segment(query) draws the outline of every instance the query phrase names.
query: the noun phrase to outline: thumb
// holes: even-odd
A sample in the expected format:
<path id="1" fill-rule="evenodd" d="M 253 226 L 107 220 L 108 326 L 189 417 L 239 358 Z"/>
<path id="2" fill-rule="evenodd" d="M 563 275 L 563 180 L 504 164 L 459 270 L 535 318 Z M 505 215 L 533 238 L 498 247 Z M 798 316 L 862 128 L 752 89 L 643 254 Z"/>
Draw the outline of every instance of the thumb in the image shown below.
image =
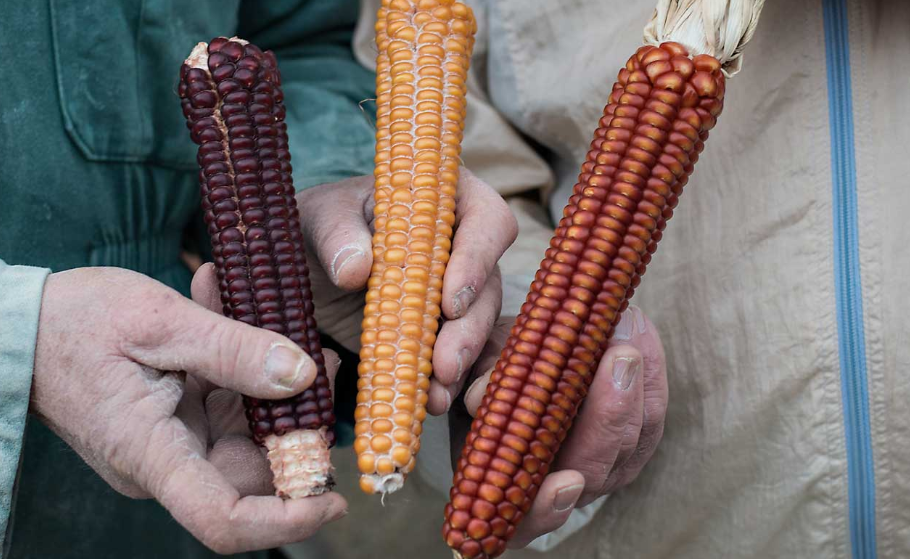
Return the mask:
<path id="1" fill-rule="evenodd" d="M 266 399 L 286 398 L 304 390 L 312 384 L 316 375 L 316 364 L 302 349 L 282 335 L 221 316 L 183 298 L 176 296 L 163 305 L 158 302 L 153 303 L 158 310 L 167 308 L 167 312 L 140 313 L 127 331 L 127 341 L 122 346 L 126 356 L 140 363 L 159 370 L 183 370 L 223 387 L 254 397 Z"/>
<path id="2" fill-rule="evenodd" d="M 616 345 L 608 350 L 602 358 L 586 398 L 580 409 L 569 434 L 560 449 L 556 464 L 557 469 L 573 469 L 581 473 L 586 481 L 586 491 L 590 497 L 598 497 L 604 494 L 610 480 L 610 475 L 616 465 L 623 463 L 635 450 L 641 431 L 643 402 L 642 355 L 638 349 L 630 345 Z M 582 501 L 589 502 L 583 496 Z"/>
<path id="3" fill-rule="evenodd" d="M 304 191 L 300 194 L 299 207 L 303 232 L 331 281 L 340 288 L 351 291 L 365 287 L 372 263 L 372 235 L 369 228 L 367 206 L 373 191 L 371 176 L 352 178 L 336 183 L 319 186 Z"/>

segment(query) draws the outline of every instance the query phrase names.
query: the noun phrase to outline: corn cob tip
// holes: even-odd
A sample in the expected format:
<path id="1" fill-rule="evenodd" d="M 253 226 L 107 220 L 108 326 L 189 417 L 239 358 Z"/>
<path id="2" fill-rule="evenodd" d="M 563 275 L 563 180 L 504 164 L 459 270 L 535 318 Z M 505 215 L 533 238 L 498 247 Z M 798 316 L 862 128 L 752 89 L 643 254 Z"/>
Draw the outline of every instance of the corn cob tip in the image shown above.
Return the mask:
<path id="1" fill-rule="evenodd" d="M 658 4 L 644 31 L 644 43 L 655 47 L 668 42 L 681 43 L 693 57 L 700 54 L 710 55 L 719 61 L 725 77 L 729 78 L 741 71 L 743 50 L 754 34 L 765 0 L 739 0 L 735 2 L 708 0 L 658 0 Z"/>
<path id="2" fill-rule="evenodd" d="M 298 429 L 282 435 L 270 435 L 263 440 L 268 452 L 268 457 L 274 477 L 274 486 L 279 497 L 290 499 L 319 495 L 331 490 L 334 485 L 326 427 L 315 430 Z"/>
<path id="3" fill-rule="evenodd" d="M 191 68 L 197 68 L 205 70 L 208 70 L 209 47 L 209 43 L 203 42 L 199 42 L 194 47 L 184 63 Z M 235 36 L 225 41 L 230 42 L 234 42 L 240 45 L 249 45 L 248 41 Z"/>
<path id="4" fill-rule="evenodd" d="M 195 46 L 185 61 L 185 64 L 191 68 L 207 69 L 208 53 L 208 44 L 205 42 L 198 42 Z"/>
<path id="5" fill-rule="evenodd" d="M 360 482 L 361 489 L 366 493 L 371 494 L 381 494 L 383 497 L 388 494 L 393 493 L 399 490 L 403 487 L 405 477 L 402 473 L 397 472 L 385 475 L 367 474 L 361 475 Z"/>

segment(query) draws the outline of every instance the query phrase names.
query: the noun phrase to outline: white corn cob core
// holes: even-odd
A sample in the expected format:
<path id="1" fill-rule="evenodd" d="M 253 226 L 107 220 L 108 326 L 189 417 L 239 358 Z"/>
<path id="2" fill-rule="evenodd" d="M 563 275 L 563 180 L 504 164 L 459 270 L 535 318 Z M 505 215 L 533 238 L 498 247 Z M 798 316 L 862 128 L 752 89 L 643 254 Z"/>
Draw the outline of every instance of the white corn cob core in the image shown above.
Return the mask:
<path id="1" fill-rule="evenodd" d="M 279 497 L 293 499 L 321 494 L 330 490 L 333 483 L 330 453 L 325 437 L 327 429 L 323 427 L 318 430 L 296 430 L 281 436 L 270 435 L 263 440 L 268 452 L 268 457 L 274 478 L 273 483 Z"/>

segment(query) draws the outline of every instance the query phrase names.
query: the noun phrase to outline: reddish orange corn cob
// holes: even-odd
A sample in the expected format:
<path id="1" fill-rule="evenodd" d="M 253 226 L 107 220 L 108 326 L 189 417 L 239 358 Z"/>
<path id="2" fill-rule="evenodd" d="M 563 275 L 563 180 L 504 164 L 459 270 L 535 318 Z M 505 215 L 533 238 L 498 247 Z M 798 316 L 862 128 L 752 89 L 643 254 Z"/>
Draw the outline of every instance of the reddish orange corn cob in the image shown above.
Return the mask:
<path id="1" fill-rule="evenodd" d="M 278 495 L 293 498 L 322 493 L 333 486 L 329 450 L 334 441 L 332 398 L 313 312 L 312 297 L 292 179 L 280 75 L 274 55 L 242 40 L 221 38 L 198 44 L 182 67 L 179 92 L 192 139 L 200 146 L 197 155 L 203 209 L 212 245 L 225 316 L 286 335 L 308 353 L 317 365 L 317 378 L 310 388 L 294 397 L 274 402 L 243 397 L 254 440 L 267 448 Z"/>
<path id="2" fill-rule="evenodd" d="M 471 10 L 455 0 L 383 0 L 376 25 L 377 56 L 377 122 L 375 172 L 375 234 L 373 240 L 374 261 L 366 297 L 360 358 L 354 446 L 357 453 L 363 491 L 386 493 L 399 489 L 414 466 L 427 402 L 432 353 L 439 321 L 443 276 L 450 251 L 465 113 L 466 80 L 476 26 Z"/>
<path id="3" fill-rule="evenodd" d="M 675 42 L 640 48 L 620 71 L 574 191 L 488 385 L 457 466 L 442 532 L 447 543 L 462 559 L 484 559 L 500 555 L 536 495 L 592 381 L 593 374 L 620 317 L 647 266 L 673 210 L 723 106 L 725 80 L 718 60 L 705 54 L 690 58 L 685 48 Z"/>

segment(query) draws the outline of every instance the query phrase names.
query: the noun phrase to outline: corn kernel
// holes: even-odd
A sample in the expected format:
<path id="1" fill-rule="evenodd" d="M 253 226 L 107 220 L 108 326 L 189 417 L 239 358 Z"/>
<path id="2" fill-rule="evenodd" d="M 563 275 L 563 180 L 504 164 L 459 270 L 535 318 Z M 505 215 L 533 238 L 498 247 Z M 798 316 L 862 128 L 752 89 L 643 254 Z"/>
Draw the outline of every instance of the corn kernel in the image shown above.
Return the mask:
<path id="1" fill-rule="evenodd" d="M 498 362 L 466 442 L 466 453 L 457 466 L 451 504 L 446 509 L 446 540 L 460 556 L 489 559 L 500 554 L 522 511 L 527 511 L 567 432 L 621 312 L 625 309 L 653 253 L 706 137 L 722 108 L 724 80 L 717 60 L 703 54 L 691 60 L 682 45 L 668 43 L 640 49 L 619 73 L 587 157 L 573 195 L 506 345 L 505 357 Z M 425 412 L 425 392 L 419 389 L 413 400 L 414 434 Z M 456 145 L 460 134 L 445 122 L 442 143 Z M 435 339 L 429 322 L 422 324 L 421 344 L 428 348 Z M 421 351 L 418 370 L 427 380 L 429 356 Z M 437 285 L 428 300 L 426 316 L 431 316 L 430 305 L 438 305 Z M 422 202 L 418 191 L 412 193 L 414 208 Z M 434 254 L 436 261 L 443 262 L 443 256 Z M 411 448 L 419 450 L 419 438 Z M 441 278 L 444 268 L 433 273 Z"/>
<path id="2" fill-rule="evenodd" d="M 476 25 L 470 10 L 455 0 L 383 0 L 376 22 L 377 65 L 377 99 L 374 227 L 374 258 L 364 312 L 359 381 L 356 433 L 369 441 L 357 443 L 357 453 L 368 452 L 372 458 L 358 461 L 362 474 L 361 489 L 370 492 L 380 489 L 374 477 L 412 471 L 426 409 L 432 351 L 441 310 L 441 281 L 451 248 L 456 191 L 465 113 L 466 77 Z"/>

